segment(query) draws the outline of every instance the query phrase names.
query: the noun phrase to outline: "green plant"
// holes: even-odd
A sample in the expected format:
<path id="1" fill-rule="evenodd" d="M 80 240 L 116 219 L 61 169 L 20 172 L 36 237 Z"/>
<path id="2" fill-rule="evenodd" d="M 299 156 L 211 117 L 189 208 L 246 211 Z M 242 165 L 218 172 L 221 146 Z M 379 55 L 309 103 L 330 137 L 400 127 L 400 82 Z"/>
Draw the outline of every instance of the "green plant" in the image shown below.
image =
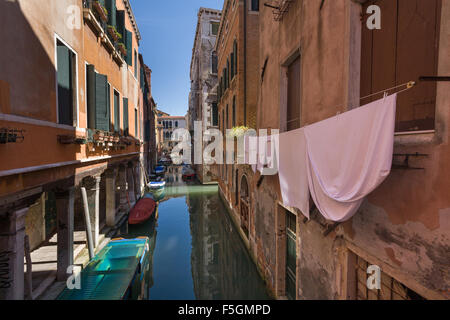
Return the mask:
<path id="1" fill-rule="evenodd" d="M 237 127 L 233 127 L 230 131 L 228 135 L 231 137 L 240 137 L 244 135 L 250 128 L 245 126 L 239 126 Z"/>

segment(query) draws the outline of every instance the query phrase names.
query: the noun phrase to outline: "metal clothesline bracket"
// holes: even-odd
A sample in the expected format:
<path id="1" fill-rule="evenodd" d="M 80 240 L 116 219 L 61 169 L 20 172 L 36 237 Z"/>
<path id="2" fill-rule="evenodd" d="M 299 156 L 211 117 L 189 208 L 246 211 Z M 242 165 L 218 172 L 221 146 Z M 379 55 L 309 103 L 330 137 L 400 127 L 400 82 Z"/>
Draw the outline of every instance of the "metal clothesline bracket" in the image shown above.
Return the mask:
<path id="1" fill-rule="evenodd" d="M 397 165 L 393 164 L 392 168 L 394 169 L 413 170 L 425 170 L 425 168 L 411 167 L 410 168 L 409 161 L 410 157 L 427 157 L 430 155 L 426 154 L 421 154 L 417 152 L 418 153 L 408 154 L 394 154 L 393 157 L 405 157 L 405 160 L 404 160 L 402 165 Z"/>

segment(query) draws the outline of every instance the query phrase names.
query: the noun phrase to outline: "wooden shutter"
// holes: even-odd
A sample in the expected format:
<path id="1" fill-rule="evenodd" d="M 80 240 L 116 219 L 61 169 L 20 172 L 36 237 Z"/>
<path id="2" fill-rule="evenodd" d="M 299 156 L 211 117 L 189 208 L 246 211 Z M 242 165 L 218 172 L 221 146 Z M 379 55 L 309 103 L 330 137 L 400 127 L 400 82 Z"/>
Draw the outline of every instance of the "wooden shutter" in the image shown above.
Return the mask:
<path id="1" fill-rule="evenodd" d="M 128 65 L 132 66 L 133 54 L 132 38 L 132 34 L 130 31 L 126 30 L 126 43 L 125 43 L 127 51 L 126 61 Z"/>
<path id="2" fill-rule="evenodd" d="M 124 135 L 128 135 L 129 133 L 129 122 L 128 105 L 128 98 L 123 98 L 123 125 Z"/>
<path id="3" fill-rule="evenodd" d="M 117 27 L 117 17 L 116 0 L 106 0 L 106 2 L 105 6 L 108 12 L 108 24 L 112 26 Z"/>
<path id="4" fill-rule="evenodd" d="M 366 12 L 368 6 L 374 4 L 379 5 L 382 13 L 381 30 L 369 30 L 366 25 L 368 15 L 363 19 L 362 24 L 361 88 L 361 97 L 414 80 L 418 81 L 419 76 L 437 75 L 437 60 L 439 44 L 439 35 L 441 4 L 441 0 L 405 0 L 375 1 L 371 0 L 363 6 L 363 12 Z M 435 128 L 436 82 L 419 82 L 415 88 L 399 95 L 397 104 L 396 132 L 430 130 Z M 382 94 L 370 98 L 361 100 L 362 105 L 381 98 Z"/>
<path id="5" fill-rule="evenodd" d="M 300 65 L 300 56 L 288 67 L 288 85 L 287 108 L 287 131 L 295 130 L 300 127 Z"/>
<path id="6" fill-rule="evenodd" d="M 118 93 L 115 93 L 114 96 L 114 126 L 115 132 L 120 132 L 120 98 Z"/>
<path id="7" fill-rule="evenodd" d="M 63 45 L 57 45 L 57 72 L 58 94 L 58 107 L 59 123 L 62 124 L 73 126 L 73 97 L 72 74 L 72 67 L 71 54 L 68 48 Z"/>
<path id="8" fill-rule="evenodd" d="M 110 123 L 109 118 L 110 118 L 110 114 L 108 106 L 108 97 L 107 99 L 108 86 L 107 77 L 108 76 L 96 73 L 96 82 L 95 86 L 96 90 L 95 102 L 96 110 L 96 124 L 95 128 L 98 130 L 109 131 L 109 127 Z"/>
<path id="9" fill-rule="evenodd" d="M 87 65 L 86 71 L 87 73 L 87 98 L 88 128 L 92 129 L 96 129 L 96 80 L 95 65 Z"/>

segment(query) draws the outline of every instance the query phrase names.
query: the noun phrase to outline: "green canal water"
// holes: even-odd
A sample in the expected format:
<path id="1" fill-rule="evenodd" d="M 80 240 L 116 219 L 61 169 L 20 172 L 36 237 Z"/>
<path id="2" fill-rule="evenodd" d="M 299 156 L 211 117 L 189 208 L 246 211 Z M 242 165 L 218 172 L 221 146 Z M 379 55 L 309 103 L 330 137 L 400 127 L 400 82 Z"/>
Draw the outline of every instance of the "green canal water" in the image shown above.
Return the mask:
<path id="1" fill-rule="evenodd" d="M 163 194 L 158 194 L 160 200 L 158 208 L 157 219 L 137 226 L 129 226 L 126 237 L 148 236 L 151 240 L 150 250 L 152 255 L 148 279 L 149 300 L 193 300 L 197 299 L 206 300 L 226 300 L 269 299 L 263 282 L 220 198 L 217 186 L 204 186 L 193 184 L 187 185 L 181 181 L 181 171 L 174 167 L 169 169 L 169 174 L 165 177 L 168 182 Z"/>
<path id="2" fill-rule="evenodd" d="M 160 201 L 156 220 L 148 222 L 138 226 L 130 226 L 126 237 L 148 236 L 151 240 L 151 258 L 148 280 L 149 300 L 193 300 L 197 299 L 206 300 L 214 299 L 223 300 L 269 299 L 263 282 L 219 196 L 217 186 L 204 186 L 193 184 L 188 185 L 182 182 L 179 170 L 175 168 L 170 168 L 166 179 L 168 183 L 163 194 L 159 194 Z"/>

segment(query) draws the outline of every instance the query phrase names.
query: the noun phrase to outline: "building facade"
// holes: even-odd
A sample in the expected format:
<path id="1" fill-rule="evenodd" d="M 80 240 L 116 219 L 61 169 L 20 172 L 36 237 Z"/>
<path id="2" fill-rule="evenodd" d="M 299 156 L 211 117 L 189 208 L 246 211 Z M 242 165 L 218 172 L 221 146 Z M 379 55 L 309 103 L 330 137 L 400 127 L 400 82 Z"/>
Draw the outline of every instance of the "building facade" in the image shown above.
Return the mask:
<path id="1" fill-rule="evenodd" d="M 218 120 L 217 97 L 213 92 L 213 88 L 217 85 L 217 56 L 214 50 L 220 22 L 221 11 L 207 8 L 199 8 L 198 19 L 193 49 L 190 69 L 191 89 L 189 96 L 189 129 L 193 143 L 194 139 L 194 121 L 202 122 L 198 129 L 204 132 L 209 129 L 218 127 Z M 205 164 L 195 164 L 194 167 L 201 183 L 210 183 L 218 179 L 213 175 L 212 166 Z M 203 139 L 201 143 L 203 151 Z"/>
<path id="2" fill-rule="evenodd" d="M 256 129 L 257 121 L 257 114 L 259 70 L 259 1 L 247 1 L 226 0 L 223 7 L 221 20 L 215 49 L 218 56 L 218 68 L 219 82 L 217 87 L 218 107 L 218 118 L 219 128 L 222 133 L 224 150 L 223 159 L 223 165 L 217 165 L 220 193 L 227 203 L 232 216 L 240 228 L 244 240 L 248 246 L 255 242 L 254 219 L 253 215 L 255 204 L 250 197 L 251 184 L 254 179 L 254 174 L 250 167 L 246 165 L 238 164 L 237 154 L 237 139 L 232 138 L 233 151 L 227 144 L 227 130 L 239 127 L 245 127 L 251 129 Z"/>
<path id="3" fill-rule="evenodd" d="M 185 116 L 170 116 L 169 114 L 159 111 L 160 115 L 158 118 L 158 130 L 159 142 L 158 149 L 161 155 L 169 158 L 173 148 L 180 142 L 175 140 L 173 136 L 173 132 L 177 129 L 185 129 L 187 128 Z"/>
<path id="4" fill-rule="evenodd" d="M 247 120 L 240 111 L 233 117 L 234 90 L 245 90 L 244 82 L 235 81 L 227 72 L 230 49 L 225 30 L 233 35 L 233 1 L 225 1 L 217 45 L 219 60 L 219 122 L 222 130 L 242 123 L 256 129 L 277 129 L 281 132 L 289 132 L 351 110 L 383 97 L 385 90 L 391 93 L 401 90 L 398 96 L 393 165 L 390 177 L 366 198 L 356 215 L 346 222 L 336 223 L 326 220 L 313 205 L 309 221 L 299 209 L 283 205 L 278 175 L 266 176 L 254 173 L 247 164 L 235 175 L 231 165 L 220 167 L 220 190 L 235 223 L 241 227 L 241 235 L 274 297 L 281 299 L 449 299 L 450 278 L 448 272 L 450 261 L 448 254 L 450 240 L 449 155 L 449 132 L 450 118 L 447 108 L 450 98 L 447 82 L 435 81 L 438 76 L 449 74 L 450 5 L 449 1 L 318 1 L 283 0 L 276 5 L 260 7 L 259 15 L 258 62 L 252 83 L 255 87 L 256 121 L 252 124 L 251 107 L 247 102 Z M 375 265 L 380 268 L 381 285 L 379 291 L 367 288 L 368 267 Z M 369 5 L 376 5 L 381 9 L 382 21 L 381 29 L 368 29 Z M 238 50 L 237 74 L 242 74 L 242 51 Z M 249 218 L 242 216 L 242 203 L 248 203 Z M 417 84 L 407 91 L 402 91 L 410 80 Z M 242 100 L 238 99 L 236 110 L 241 110 Z M 235 182 L 240 188 L 234 195 L 233 186 Z M 238 39 L 238 49 L 243 48 Z"/>
<path id="5" fill-rule="evenodd" d="M 141 195 L 143 184 L 142 170 L 144 159 L 143 135 L 144 89 L 141 85 L 143 63 L 138 60 L 140 34 L 129 0 L 82 1 L 78 0 L 54 0 L 48 1 L 28 0 L 24 1 L 2 1 L 0 5 L 0 32 L 6 49 L 0 52 L 1 73 L 0 81 L 0 251 L 5 268 L 1 281 L 4 285 L 0 286 L 0 299 L 24 299 L 24 248 L 29 246 L 32 251 L 52 242 L 53 237 L 58 236 L 54 254 L 55 263 L 41 272 L 33 272 L 27 291 L 28 298 L 34 298 L 53 277 L 59 281 L 66 280 L 68 267 L 72 265 L 79 251 L 74 253 L 74 233 L 83 225 L 85 204 L 81 195 L 81 187 L 86 189 L 95 247 L 99 244 L 99 235 L 104 227 L 113 227 Z"/>

